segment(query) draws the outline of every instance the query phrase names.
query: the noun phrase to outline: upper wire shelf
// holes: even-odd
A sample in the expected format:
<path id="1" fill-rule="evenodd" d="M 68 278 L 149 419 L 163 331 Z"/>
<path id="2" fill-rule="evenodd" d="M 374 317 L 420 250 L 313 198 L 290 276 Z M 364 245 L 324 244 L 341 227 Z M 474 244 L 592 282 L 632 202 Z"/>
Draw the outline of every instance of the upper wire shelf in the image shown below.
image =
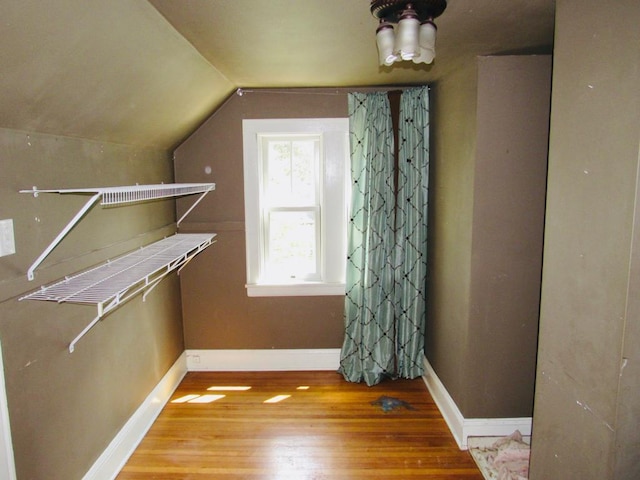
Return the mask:
<path id="1" fill-rule="evenodd" d="M 100 205 L 116 205 L 186 195 L 200 193 L 207 193 L 215 188 L 215 184 L 211 183 L 181 183 L 179 184 L 158 184 L 125 186 L 70 189 L 39 189 L 35 186 L 29 190 L 21 190 L 20 193 L 31 193 L 37 196 L 41 193 L 80 194 L 99 194 L 101 199 Z"/>
<path id="2" fill-rule="evenodd" d="M 28 280 L 33 280 L 35 270 L 62 240 L 75 226 L 89 209 L 100 200 L 101 205 L 107 206 L 112 205 L 119 205 L 194 194 L 202 194 L 180 218 L 177 222 L 178 227 L 182 221 L 204 197 L 208 193 L 216 188 L 214 183 L 181 183 L 179 184 L 161 184 L 89 188 L 67 189 L 39 189 L 35 186 L 29 190 L 20 190 L 20 193 L 31 193 L 36 197 L 42 193 L 75 194 L 91 194 L 92 196 L 51 243 L 34 262 L 28 270 L 27 274 Z"/>

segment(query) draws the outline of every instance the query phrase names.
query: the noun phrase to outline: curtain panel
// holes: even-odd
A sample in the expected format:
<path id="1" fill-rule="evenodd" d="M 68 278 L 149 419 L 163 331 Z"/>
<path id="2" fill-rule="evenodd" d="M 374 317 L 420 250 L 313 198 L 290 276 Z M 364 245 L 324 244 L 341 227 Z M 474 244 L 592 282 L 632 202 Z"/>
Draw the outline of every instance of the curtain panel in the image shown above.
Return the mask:
<path id="1" fill-rule="evenodd" d="M 400 102 L 398 165 L 395 169 L 393 125 L 387 93 L 349 93 L 349 105 L 352 192 L 348 239 L 345 309 L 345 336 L 341 354 L 340 371 L 348 381 L 376 384 L 386 377 L 414 378 L 422 374 L 422 351 L 424 346 L 428 174 L 428 91 L 426 87 L 403 91 Z"/>

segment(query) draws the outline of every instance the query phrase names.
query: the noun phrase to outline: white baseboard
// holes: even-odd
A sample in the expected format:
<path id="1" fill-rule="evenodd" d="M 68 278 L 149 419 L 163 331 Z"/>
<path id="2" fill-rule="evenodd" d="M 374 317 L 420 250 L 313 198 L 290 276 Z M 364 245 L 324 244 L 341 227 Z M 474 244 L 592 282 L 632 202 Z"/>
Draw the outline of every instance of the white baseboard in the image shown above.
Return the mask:
<path id="1" fill-rule="evenodd" d="M 423 377 L 429 391 L 445 420 L 460 449 L 465 451 L 468 447 L 468 437 L 485 437 L 508 436 L 516 430 L 520 431 L 523 436 L 531 435 L 532 417 L 514 418 L 489 418 L 465 419 L 452 398 L 425 357 L 424 362 L 425 371 Z"/>
<path id="2" fill-rule="evenodd" d="M 85 475 L 82 480 L 95 480 L 114 479 L 118 474 L 147 432 L 187 372 L 186 352 L 182 354 L 140 406 Z"/>
<path id="3" fill-rule="evenodd" d="M 340 349 L 272 349 L 268 350 L 186 350 L 188 371 L 294 371 L 317 370 L 338 370 L 340 360 Z"/>

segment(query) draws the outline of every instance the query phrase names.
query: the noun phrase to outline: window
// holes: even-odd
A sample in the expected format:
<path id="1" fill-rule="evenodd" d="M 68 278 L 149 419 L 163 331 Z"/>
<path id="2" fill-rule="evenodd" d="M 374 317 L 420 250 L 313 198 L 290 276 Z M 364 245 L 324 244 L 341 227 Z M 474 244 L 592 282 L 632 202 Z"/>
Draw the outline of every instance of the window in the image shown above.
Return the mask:
<path id="1" fill-rule="evenodd" d="M 349 162 L 348 139 L 348 118 L 328 118 L 324 119 L 264 119 L 243 121 L 245 207 L 245 222 L 247 250 L 247 290 L 249 296 L 344 295 Z"/>

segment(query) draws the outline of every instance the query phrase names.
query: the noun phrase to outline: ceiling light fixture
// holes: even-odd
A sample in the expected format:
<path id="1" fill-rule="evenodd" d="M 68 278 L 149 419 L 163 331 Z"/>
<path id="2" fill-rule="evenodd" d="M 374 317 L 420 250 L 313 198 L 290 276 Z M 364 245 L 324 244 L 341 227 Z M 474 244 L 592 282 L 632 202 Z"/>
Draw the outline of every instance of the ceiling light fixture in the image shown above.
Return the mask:
<path id="1" fill-rule="evenodd" d="M 435 57 L 435 44 L 437 28 L 433 20 L 443 13 L 447 5 L 446 0 L 371 0 L 370 8 L 372 15 L 380 20 L 376 33 L 376 38 L 379 56 L 379 64 L 389 66 L 398 61 L 411 61 L 415 63 L 422 63 L 431 64 Z M 397 32 L 394 32 L 393 24 L 397 24 Z"/>

